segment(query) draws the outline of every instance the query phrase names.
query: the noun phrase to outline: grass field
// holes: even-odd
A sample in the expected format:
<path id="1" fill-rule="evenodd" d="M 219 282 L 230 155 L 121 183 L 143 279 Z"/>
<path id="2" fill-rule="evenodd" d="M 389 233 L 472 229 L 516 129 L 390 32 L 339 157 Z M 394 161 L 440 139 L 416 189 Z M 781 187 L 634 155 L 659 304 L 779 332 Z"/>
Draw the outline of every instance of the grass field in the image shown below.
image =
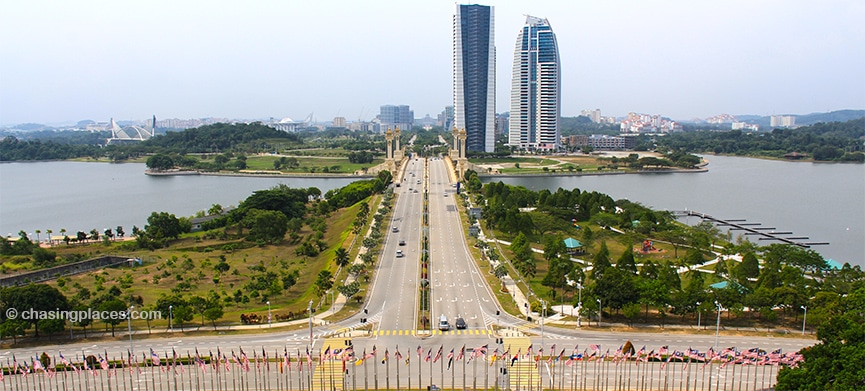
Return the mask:
<path id="1" fill-rule="evenodd" d="M 350 173 L 372 167 L 382 163 L 384 159 L 376 159 L 371 163 L 362 164 L 349 162 L 348 157 L 316 157 L 296 156 L 299 166 L 293 168 L 281 167 L 280 171 L 287 173 L 304 173 L 315 172 L 320 173 L 324 172 L 331 173 Z M 274 155 L 259 155 L 247 157 L 247 170 L 275 170 L 273 163 L 281 157 Z"/>
<path id="2" fill-rule="evenodd" d="M 296 256 L 295 251 L 299 244 L 262 245 L 258 246 L 238 240 L 221 240 L 210 238 L 204 233 L 189 234 L 172 243 L 171 247 L 152 251 L 134 249 L 133 242 L 74 246 L 61 245 L 53 248 L 60 256 L 71 253 L 81 253 L 88 258 L 104 254 L 119 254 L 144 260 L 144 264 L 136 267 L 108 268 L 93 272 L 73 276 L 50 282 L 68 297 L 76 296 L 86 287 L 92 297 L 102 295 L 114 286 L 121 289 L 122 297 L 141 296 L 145 309 L 153 307 L 162 294 L 179 293 L 188 299 L 193 296 L 207 297 L 217 293 L 225 305 L 225 314 L 216 324 L 239 324 L 240 313 L 256 313 L 266 318 L 269 300 L 273 314 L 303 313 L 312 299 L 320 311 L 328 310 L 331 296 L 319 297 L 314 293 L 313 284 L 320 270 L 329 270 L 336 275 L 334 286 L 342 285 L 345 273 L 338 274 L 334 259 L 334 251 L 340 247 L 348 248 L 352 241 L 351 226 L 360 206 L 356 205 L 330 214 L 326 219 L 328 228 L 323 239 L 329 248 L 314 257 Z M 299 272 L 296 285 L 268 296 L 244 287 L 259 276 L 269 273 L 279 274 L 293 271 Z M 223 256 L 230 269 L 222 274 L 213 268 Z M 168 319 L 152 322 L 151 327 L 165 327 Z M 313 233 L 305 225 L 300 234 L 301 238 Z M 245 299 L 234 301 L 234 294 L 239 290 Z M 146 321 L 135 321 L 134 327 L 146 327 Z M 202 318 L 198 315 L 190 324 L 199 324 Z M 351 253 L 356 256 L 359 242 Z M 102 327 L 101 322 L 93 327 Z"/>

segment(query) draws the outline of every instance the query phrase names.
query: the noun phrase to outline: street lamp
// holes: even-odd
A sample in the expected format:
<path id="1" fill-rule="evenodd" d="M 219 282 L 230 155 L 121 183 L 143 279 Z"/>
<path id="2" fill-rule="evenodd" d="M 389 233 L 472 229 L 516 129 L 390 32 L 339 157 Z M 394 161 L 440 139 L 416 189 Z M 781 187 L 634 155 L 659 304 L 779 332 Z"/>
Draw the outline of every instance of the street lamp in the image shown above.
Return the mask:
<path id="1" fill-rule="evenodd" d="M 596 299 L 596 300 L 598 304 L 598 327 L 600 327 L 602 319 L 602 308 L 601 301 L 600 299 Z"/>
<path id="2" fill-rule="evenodd" d="M 578 318 L 577 327 L 581 327 L 581 317 L 582 303 L 581 296 L 583 285 L 582 287 L 582 282 L 583 280 L 581 276 L 578 286 L 579 291 L 578 308 Z"/>
<path id="3" fill-rule="evenodd" d="M 312 348 L 313 344 L 313 333 L 312 324 L 313 326 L 312 319 L 312 308 L 313 300 L 310 300 L 308 305 L 309 325 L 309 343 L 310 349 Z"/>
<path id="4" fill-rule="evenodd" d="M 173 305 L 170 305 L 169 308 L 169 330 L 173 330 L 172 327 L 172 320 L 173 314 L 172 309 L 173 311 Z"/>
<path id="5" fill-rule="evenodd" d="M 541 317 L 541 348 L 543 351 L 544 345 L 544 320 L 546 311 L 546 307 L 547 303 L 542 299 L 540 301 L 542 306 Z"/>
<path id="6" fill-rule="evenodd" d="M 268 323 L 269 327 L 272 327 L 272 320 L 271 305 L 270 301 L 267 301 L 268 309 Z"/>
<path id="7" fill-rule="evenodd" d="M 129 307 L 127 320 L 128 318 L 128 329 L 130 345 L 130 356 L 134 354 L 133 345 L 133 338 L 132 334 L 131 325 L 132 313 L 134 309 L 134 305 Z"/>
<path id="8" fill-rule="evenodd" d="M 713 303 L 716 305 L 717 309 L 717 316 L 716 331 L 715 348 L 717 351 L 718 345 L 719 330 L 720 322 L 720 313 L 722 309 L 721 305 L 716 301 Z"/>
<path id="9" fill-rule="evenodd" d="M 804 311 L 803 324 L 802 331 L 802 335 L 805 335 L 805 330 L 807 315 L 807 306 L 800 306 Z"/>
<path id="10" fill-rule="evenodd" d="M 701 302 L 697 302 L 696 304 L 698 315 L 698 330 L 700 329 L 701 323 L 701 310 L 700 308 Z"/>

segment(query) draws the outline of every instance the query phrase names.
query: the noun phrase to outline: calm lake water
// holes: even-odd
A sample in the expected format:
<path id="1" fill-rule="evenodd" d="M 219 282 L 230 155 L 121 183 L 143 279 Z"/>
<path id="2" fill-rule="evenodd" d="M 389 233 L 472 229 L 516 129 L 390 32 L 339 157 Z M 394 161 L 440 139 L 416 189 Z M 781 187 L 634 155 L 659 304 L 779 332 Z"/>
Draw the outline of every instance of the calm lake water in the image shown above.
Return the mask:
<path id="1" fill-rule="evenodd" d="M 709 172 L 593 176 L 494 178 L 510 184 L 521 185 L 535 190 L 563 188 L 600 191 L 617 199 L 626 198 L 656 209 L 673 210 L 693 210 L 726 219 L 742 218 L 784 231 L 791 231 L 797 236 L 808 236 L 812 242 L 830 242 L 829 246 L 814 246 L 824 257 L 860 265 L 865 264 L 865 164 L 831 164 L 773 161 L 733 157 L 707 156 Z M 56 236 L 62 227 L 71 232 L 122 226 L 128 234 L 134 224 L 141 228 L 152 211 L 164 211 L 180 216 L 190 216 L 217 203 L 225 206 L 236 205 L 254 191 L 282 184 L 297 188 L 318 187 L 323 192 L 349 184 L 353 178 L 267 178 L 198 176 L 152 177 L 144 175 L 145 165 L 65 162 L 0 163 L 0 235 L 15 234 L 22 229 L 30 233 L 52 229 Z"/>
<path id="2" fill-rule="evenodd" d="M 690 210 L 705 213 L 721 219 L 745 219 L 784 231 L 792 231 L 795 236 L 808 236 L 810 242 L 830 242 L 829 246 L 813 246 L 822 256 L 841 262 L 861 265 L 865 264 L 865 165 L 775 161 L 723 156 L 705 156 L 709 163 L 707 173 L 671 173 L 628 175 L 489 178 L 483 182 L 499 181 L 535 190 L 546 189 L 553 191 L 559 188 L 589 190 L 607 194 L 616 199 L 628 199 L 658 210 Z M 698 224 L 697 218 L 690 218 L 690 224 Z M 762 246 L 771 242 L 758 241 Z M 735 237 L 742 231 L 733 231 Z"/>
<path id="3" fill-rule="evenodd" d="M 144 164 L 134 163 L 117 164 L 69 162 L 16 162 L 0 164 L 0 235 L 16 234 L 23 229 L 30 234 L 39 228 L 43 233 L 50 228 L 57 236 L 61 227 L 72 233 L 81 230 L 87 232 L 95 228 L 101 232 L 106 228 L 114 229 L 120 224 L 129 235 L 133 225 L 143 228 L 151 212 L 167 212 L 180 216 L 192 216 L 198 211 L 209 209 L 214 203 L 225 207 L 237 205 L 255 191 L 283 184 L 295 188 L 317 187 L 323 192 L 344 186 L 357 178 L 269 178 L 192 175 L 180 176 L 148 176 L 144 174 L 146 168 Z"/>

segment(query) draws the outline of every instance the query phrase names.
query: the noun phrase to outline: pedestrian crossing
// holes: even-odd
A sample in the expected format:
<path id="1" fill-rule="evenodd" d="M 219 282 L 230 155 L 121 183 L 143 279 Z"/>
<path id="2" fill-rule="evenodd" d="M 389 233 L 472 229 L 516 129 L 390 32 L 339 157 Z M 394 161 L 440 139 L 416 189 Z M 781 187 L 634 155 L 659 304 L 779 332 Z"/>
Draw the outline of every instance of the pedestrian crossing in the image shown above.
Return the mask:
<path id="1" fill-rule="evenodd" d="M 401 330 L 377 330 L 373 332 L 373 336 L 409 336 L 422 335 L 426 336 L 435 335 L 443 336 L 454 335 L 491 335 L 490 331 L 486 329 L 476 329 L 454 330 L 443 331 L 441 330 L 434 330 L 431 332 L 424 330 L 405 329 Z"/>

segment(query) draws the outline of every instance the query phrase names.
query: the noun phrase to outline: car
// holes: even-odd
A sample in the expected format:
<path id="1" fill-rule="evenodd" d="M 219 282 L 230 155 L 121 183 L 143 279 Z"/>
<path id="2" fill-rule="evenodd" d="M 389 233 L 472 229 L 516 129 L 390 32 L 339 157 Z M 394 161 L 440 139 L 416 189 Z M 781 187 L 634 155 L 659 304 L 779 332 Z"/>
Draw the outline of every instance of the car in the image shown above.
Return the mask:
<path id="1" fill-rule="evenodd" d="M 419 190 L 415 189 L 414 188 L 413 193 L 418 193 L 418 191 Z"/>
<path id="2" fill-rule="evenodd" d="M 455 321 L 455 325 L 456 329 L 465 329 L 467 328 L 467 324 L 464 319 L 460 316 L 458 314 L 458 316 Z"/>
<path id="3" fill-rule="evenodd" d="M 392 232 L 396 233 L 399 232 L 399 228 L 395 226 L 392 228 Z"/>
<path id="4" fill-rule="evenodd" d="M 403 257 L 404 255 L 402 251 L 403 250 L 396 250 L 396 257 L 399 258 Z"/>
<path id="5" fill-rule="evenodd" d="M 400 245 L 398 246 L 403 246 L 407 243 L 404 242 L 406 241 L 401 239 L 398 244 Z"/>
<path id="6" fill-rule="evenodd" d="M 450 325 L 447 318 L 443 313 L 440 318 L 438 329 L 442 331 L 447 331 L 450 329 Z"/>
<path id="7" fill-rule="evenodd" d="M 449 195 L 446 193 L 445 192 L 443 196 L 446 197 Z"/>

